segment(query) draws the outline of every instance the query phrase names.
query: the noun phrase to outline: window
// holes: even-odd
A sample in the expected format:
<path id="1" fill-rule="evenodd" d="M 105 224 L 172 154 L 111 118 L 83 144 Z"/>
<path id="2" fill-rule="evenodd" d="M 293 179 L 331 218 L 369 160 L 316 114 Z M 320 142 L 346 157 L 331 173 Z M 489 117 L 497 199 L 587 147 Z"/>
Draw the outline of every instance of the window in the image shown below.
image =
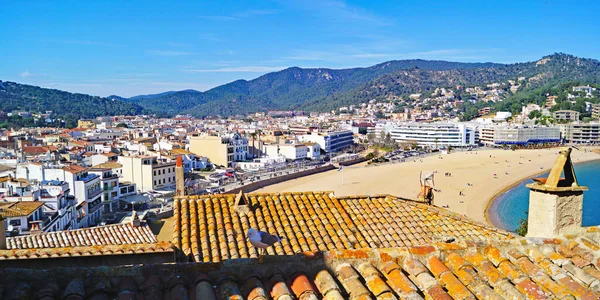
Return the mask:
<path id="1" fill-rule="evenodd" d="M 15 219 L 17 220 L 10 220 L 9 225 L 16 226 L 21 226 L 21 220 L 19 219 Z"/>
<path id="2" fill-rule="evenodd" d="M 153 173 L 154 177 L 155 176 L 157 175 L 155 170 Z"/>
<path id="3" fill-rule="evenodd" d="M 154 181 L 154 185 L 157 185 L 157 181 L 155 179 Z"/>

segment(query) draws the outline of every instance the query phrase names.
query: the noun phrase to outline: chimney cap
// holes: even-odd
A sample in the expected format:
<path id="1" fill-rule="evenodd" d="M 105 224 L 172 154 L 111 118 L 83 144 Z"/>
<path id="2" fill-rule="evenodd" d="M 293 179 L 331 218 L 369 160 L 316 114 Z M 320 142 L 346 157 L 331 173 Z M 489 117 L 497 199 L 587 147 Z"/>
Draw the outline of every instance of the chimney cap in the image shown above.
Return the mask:
<path id="1" fill-rule="evenodd" d="M 555 163 L 550 172 L 548 178 L 533 178 L 534 183 L 528 184 L 527 187 L 534 190 L 550 192 L 579 191 L 587 191 L 589 187 L 583 186 L 579 186 L 574 170 L 573 164 L 570 156 L 573 148 L 566 148 L 560 151 Z M 564 174 L 564 178 L 560 177 L 563 172 Z"/>

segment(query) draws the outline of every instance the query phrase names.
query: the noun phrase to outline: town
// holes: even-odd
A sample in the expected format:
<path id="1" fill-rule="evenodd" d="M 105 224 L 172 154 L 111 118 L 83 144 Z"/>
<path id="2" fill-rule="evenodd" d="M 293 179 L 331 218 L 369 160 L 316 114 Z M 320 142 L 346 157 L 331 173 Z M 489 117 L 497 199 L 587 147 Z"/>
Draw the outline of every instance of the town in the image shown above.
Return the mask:
<path id="1" fill-rule="evenodd" d="M 326 113 L 291 111 L 272 111 L 227 118 L 195 118 L 185 115 L 168 118 L 156 118 L 148 115 L 104 117 L 79 120 L 76 129 L 41 127 L 0 130 L 0 204 L 6 216 L 8 236 L 74 229 L 122 222 L 134 211 L 157 214 L 171 210 L 173 197 L 176 193 L 176 160 L 181 159 L 185 182 L 185 194 L 194 195 L 235 192 L 249 184 L 262 186 L 339 166 L 358 163 L 368 160 L 373 163 L 398 162 L 416 154 L 455 149 L 470 150 L 477 147 L 518 148 L 541 148 L 564 144 L 596 144 L 600 142 L 600 104 L 585 102 L 590 117 L 584 123 L 578 111 L 552 109 L 556 104 L 556 96 L 547 96 L 546 105 L 528 104 L 516 115 L 503 111 L 494 112 L 489 107 L 478 110 L 480 116 L 469 121 L 461 121 L 457 108 L 465 100 L 456 100 L 453 90 L 438 88 L 430 95 L 412 94 L 408 99 L 372 100 L 361 105 L 345 107 Z M 509 82 L 464 89 L 472 98 L 465 101 L 502 101 L 500 95 L 511 92 L 498 87 L 515 83 Z M 597 89 L 589 86 L 573 86 L 567 98 L 597 99 Z M 25 112 L 11 112 L 6 115 L 21 114 Z"/>

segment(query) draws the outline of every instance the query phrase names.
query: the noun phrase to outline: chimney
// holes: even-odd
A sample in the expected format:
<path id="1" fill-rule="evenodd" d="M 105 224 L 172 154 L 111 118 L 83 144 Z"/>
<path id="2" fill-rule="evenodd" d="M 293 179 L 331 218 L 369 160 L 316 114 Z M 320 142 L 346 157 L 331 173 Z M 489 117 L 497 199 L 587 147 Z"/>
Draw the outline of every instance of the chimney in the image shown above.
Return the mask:
<path id="1" fill-rule="evenodd" d="M 178 156 L 176 159 L 176 166 L 175 170 L 176 180 L 176 196 L 185 196 L 185 187 L 184 170 L 182 162 L 182 156 Z"/>
<path id="2" fill-rule="evenodd" d="M 42 233 L 43 232 L 40 227 L 40 224 L 43 222 L 41 221 L 33 221 L 29 222 L 31 225 L 30 231 L 30 235 L 37 235 Z"/>
<path id="3" fill-rule="evenodd" d="M 136 211 L 134 209 L 132 212 L 132 217 L 130 225 L 133 227 L 139 227 L 141 224 L 141 222 L 138 216 Z"/>
<path id="4" fill-rule="evenodd" d="M 6 234 L 6 227 L 5 220 L 0 214 L 0 250 L 4 250 L 7 249 Z"/>
<path id="5" fill-rule="evenodd" d="M 233 210 L 240 215 L 247 215 L 250 211 L 250 207 L 249 202 L 245 195 L 244 195 L 243 191 L 240 191 L 236 196 L 234 204 Z"/>
<path id="6" fill-rule="evenodd" d="M 527 237 L 534 237 L 549 238 L 570 233 L 578 230 L 582 225 L 583 193 L 589 189 L 584 186 L 579 186 L 577 180 L 570 155 L 572 149 L 569 148 L 561 150 L 557 159 L 547 178 L 534 178 L 534 183 L 526 185 L 530 190 L 530 196 L 528 216 L 528 228 Z M 564 178 L 560 177 L 564 171 Z"/>

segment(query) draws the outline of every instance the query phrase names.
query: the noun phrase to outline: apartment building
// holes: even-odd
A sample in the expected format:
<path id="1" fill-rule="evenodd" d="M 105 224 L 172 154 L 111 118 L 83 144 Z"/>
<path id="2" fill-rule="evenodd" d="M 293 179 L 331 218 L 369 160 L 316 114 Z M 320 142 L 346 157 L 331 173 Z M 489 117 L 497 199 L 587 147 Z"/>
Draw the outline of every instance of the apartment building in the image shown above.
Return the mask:
<path id="1" fill-rule="evenodd" d="M 111 212 L 118 207 L 119 193 L 119 174 L 113 173 L 111 168 L 101 168 L 95 167 L 89 169 L 88 172 L 96 175 L 101 178 L 102 193 L 101 197 L 101 201 L 104 206 L 104 211 Z"/>
<path id="2" fill-rule="evenodd" d="M 306 145 L 299 143 L 295 143 L 291 144 L 268 144 L 263 146 L 263 150 L 268 157 L 275 157 L 282 156 L 290 160 L 297 160 L 304 159 L 308 158 L 308 148 Z"/>
<path id="3" fill-rule="evenodd" d="M 208 158 L 212 164 L 231 167 L 233 162 L 242 161 L 246 160 L 248 157 L 248 140 L 244 137 L 237 133 L 230 133 L 232 134 L 210 135 L 205 134 L 198 136 L 189 137 L 189 151 L 199 156 L 204 156 Z"/>
<path id="4" fill-rule="evenodd" d="M 511 126 L 503 124 L 504 125 L 496 125 L 482 126 L 477 129 L 479 138 L 479 143 L 490 146 L 508 144 L 515 144 L 520 145 L 544 143 L 555 143 L 560 142 L 560 132 L 558 127 L 532 126 L 523 126 L 513 125 Z"/>
<path id="5" fill-rule="evenodd" d="M 320 148 L 327 152 L 327 153 L 340 151 L 350 146 L 354 143 L 353 138 L 354 138 L 352 130 L 343 130 L 341 131 L 334 131 L 328 132 L 307 134 L 298 136 L 298 140 L 303 143 L 309 142 L 319 144 Z"/>
<path id="6" fill-rule="evenodd" d="M 420 146 L 433 147 L 431 148 L 448 146 L 459 147 L 465 147 L 475 145 L 475 132 L 464 124 L 458 123 L 406 123 L 394 125 L 390 131 L 392 139 L 399 143 L 416 143 Z"/>
<path id="7" fill-rule="evenodd" d="M 561 124 L 559 125 L 561 137 L 564 142 L 569 143 L 585 144 L 592 143 L 600 143 L 600 123 L 571 123 L 569 124 Z"/>
<path id="8" fill-rule="evenodd" d="M 595 119 L 600 119 L 600 104 L 594 104 L 592 107 L 592 118 Z"/>
<path id="9" fill-rule="evenodd" d="M 145 192 L 161 188 L 175 188 L 175 162 L 166 162 L 157 158 L 158 157 L 138 155 L 139 156 L 119 156 L 118 161 L 122 166 L 122 180 L 134 183 L 140 190 Z"/>
<path id="10" fill-rule="evenodd" d="M 77 203 L 77 207 L 83 212 L 78 218 L 75 227 L 80 228 L 97 225 L 101 222 L 102 208 L 102 194 L 101 177 L 96 174 L 89 173 L 87 168 L 75 165 L 67 166 L 48 166 L 44 168 L 44 178 L 41 180 L 54 180 L 67 182 L 69 184 L 70 194 L 73 195 Z"/>
<path id="11" fill-rule="evenodd" d="M 553 113 L 553 118 L 557 120 L 572 121 L 578 121 L 580 116 L 580 113 L 576 111 L 570 110 L 558 110 Z"/>

